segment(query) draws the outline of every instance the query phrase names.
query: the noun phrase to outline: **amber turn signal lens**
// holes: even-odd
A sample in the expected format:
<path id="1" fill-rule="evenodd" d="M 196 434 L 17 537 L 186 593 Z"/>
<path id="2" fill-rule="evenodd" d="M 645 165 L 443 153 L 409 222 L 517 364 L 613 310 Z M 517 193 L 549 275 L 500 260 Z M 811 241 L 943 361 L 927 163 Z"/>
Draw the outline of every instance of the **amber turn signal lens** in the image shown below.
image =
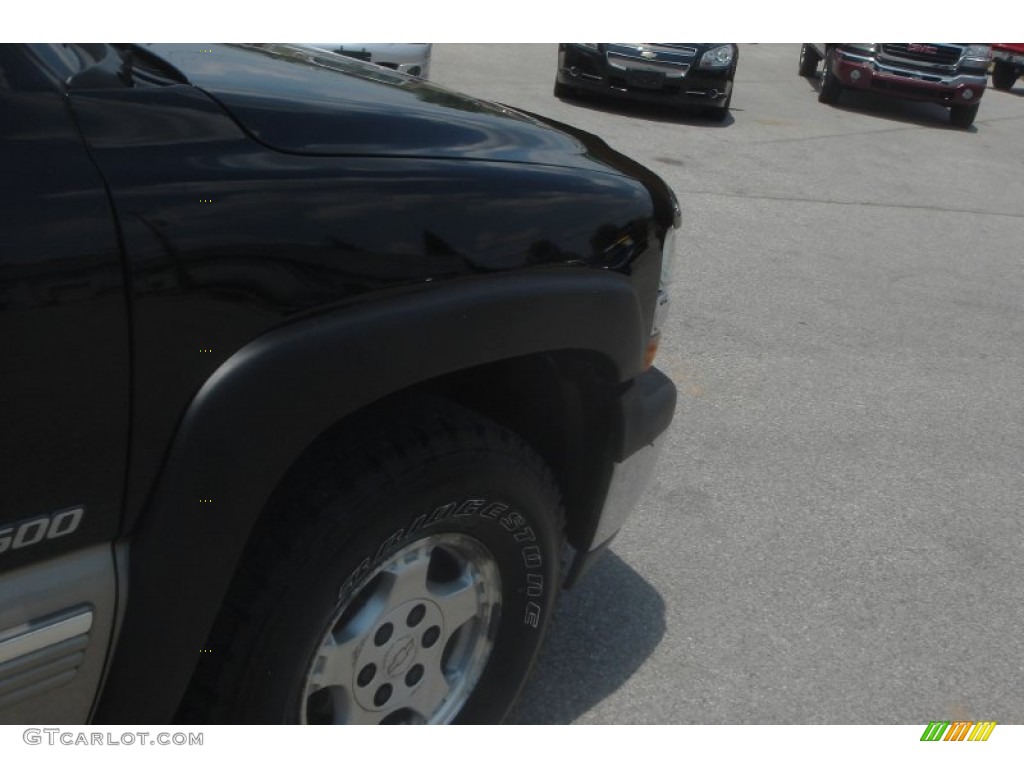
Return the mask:
<path id="1" fill-rule="evenodd" d="M 644 362 L 644 370 L 649 369 L 653 364 L 657 353 L 660 340 L 660 332 L 650 336 L 645 353 Z"/>

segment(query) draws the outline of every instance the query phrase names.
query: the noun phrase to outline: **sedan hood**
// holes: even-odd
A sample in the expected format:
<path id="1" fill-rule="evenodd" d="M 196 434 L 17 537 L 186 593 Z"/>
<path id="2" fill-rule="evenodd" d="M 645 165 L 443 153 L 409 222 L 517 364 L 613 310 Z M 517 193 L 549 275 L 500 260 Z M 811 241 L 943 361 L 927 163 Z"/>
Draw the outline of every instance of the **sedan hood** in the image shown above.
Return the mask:
<path id="1" fill-rule="evenodd" d="M 456 93 L 431 83 L 325 51 L 289 45 L 231 46 L 204 47 L 155 44 L 149 48 L 183 73 L 192 84 L 212 96 L 252 137 L 278 151 L 305 155 L 400 156 L 521 162 L 578 167 L 619 167 L 618 155 L 594 136 L 562 126 L 555 128 L 530 115 Z"/>

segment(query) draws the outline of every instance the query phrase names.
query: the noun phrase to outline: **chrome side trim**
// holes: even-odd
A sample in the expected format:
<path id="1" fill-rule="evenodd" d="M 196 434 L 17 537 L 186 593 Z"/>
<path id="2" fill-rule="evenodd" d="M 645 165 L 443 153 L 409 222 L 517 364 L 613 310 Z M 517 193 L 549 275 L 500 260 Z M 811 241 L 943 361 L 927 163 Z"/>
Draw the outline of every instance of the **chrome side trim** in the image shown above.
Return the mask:
<path id="1" fill-rule="evenodd" d="M 7 708 L 45 692 L 63 687 L 73 681 L 85 659 L 89 641 L 87 636 L 80 635 L 63 642 L 12 661 L 0 666 L 0 709 Z"/>
<path id="2" fill-rule="evenodd" d="M 93 612 L 90 608 L 81 613 L 58 620 L 53 623 L 33 628 L 31 623 L 0 632 L 0 664 L 16 659 L 80 635 L 85 635 L 90 631 L 93 621 Z"/>
<path id="3" fill-rule="evenodd" d="M 111 640 L 116 604 L 116 587 L 113 548 L 110 543 L 103 543 L 29 566 L 0 574 L 0 725 L 72 724 L 86 722 L 95 701 Z"/>

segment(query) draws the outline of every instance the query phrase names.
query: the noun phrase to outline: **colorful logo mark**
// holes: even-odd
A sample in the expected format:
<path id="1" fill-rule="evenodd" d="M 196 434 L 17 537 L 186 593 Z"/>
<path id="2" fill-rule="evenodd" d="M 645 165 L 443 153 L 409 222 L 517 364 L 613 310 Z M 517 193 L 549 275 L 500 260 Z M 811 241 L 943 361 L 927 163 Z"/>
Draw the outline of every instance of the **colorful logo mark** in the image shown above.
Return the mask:
<path id="1" fill-rule="evenodd" d="M 926 728 L 920 740 L 925 741 L 987 741 L 997 724 L 996 721 L 981 721 L 977 722 L 969 721 L 931 721 Z"/>

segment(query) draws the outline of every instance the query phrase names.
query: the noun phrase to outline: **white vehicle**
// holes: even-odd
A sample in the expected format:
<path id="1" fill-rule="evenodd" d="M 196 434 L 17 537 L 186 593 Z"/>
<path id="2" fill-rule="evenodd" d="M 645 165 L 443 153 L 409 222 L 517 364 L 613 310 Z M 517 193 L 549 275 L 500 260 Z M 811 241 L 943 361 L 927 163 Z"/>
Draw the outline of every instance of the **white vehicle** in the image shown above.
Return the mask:
<path id="1" fill-rule="evenodd" d="M 306 45 L 345 55 L 399 71 L 403 73 L 428 79 L 432 49 L 432 43 L 376 43 L 370 44 L 348 43 L 306 43 Z"/>

